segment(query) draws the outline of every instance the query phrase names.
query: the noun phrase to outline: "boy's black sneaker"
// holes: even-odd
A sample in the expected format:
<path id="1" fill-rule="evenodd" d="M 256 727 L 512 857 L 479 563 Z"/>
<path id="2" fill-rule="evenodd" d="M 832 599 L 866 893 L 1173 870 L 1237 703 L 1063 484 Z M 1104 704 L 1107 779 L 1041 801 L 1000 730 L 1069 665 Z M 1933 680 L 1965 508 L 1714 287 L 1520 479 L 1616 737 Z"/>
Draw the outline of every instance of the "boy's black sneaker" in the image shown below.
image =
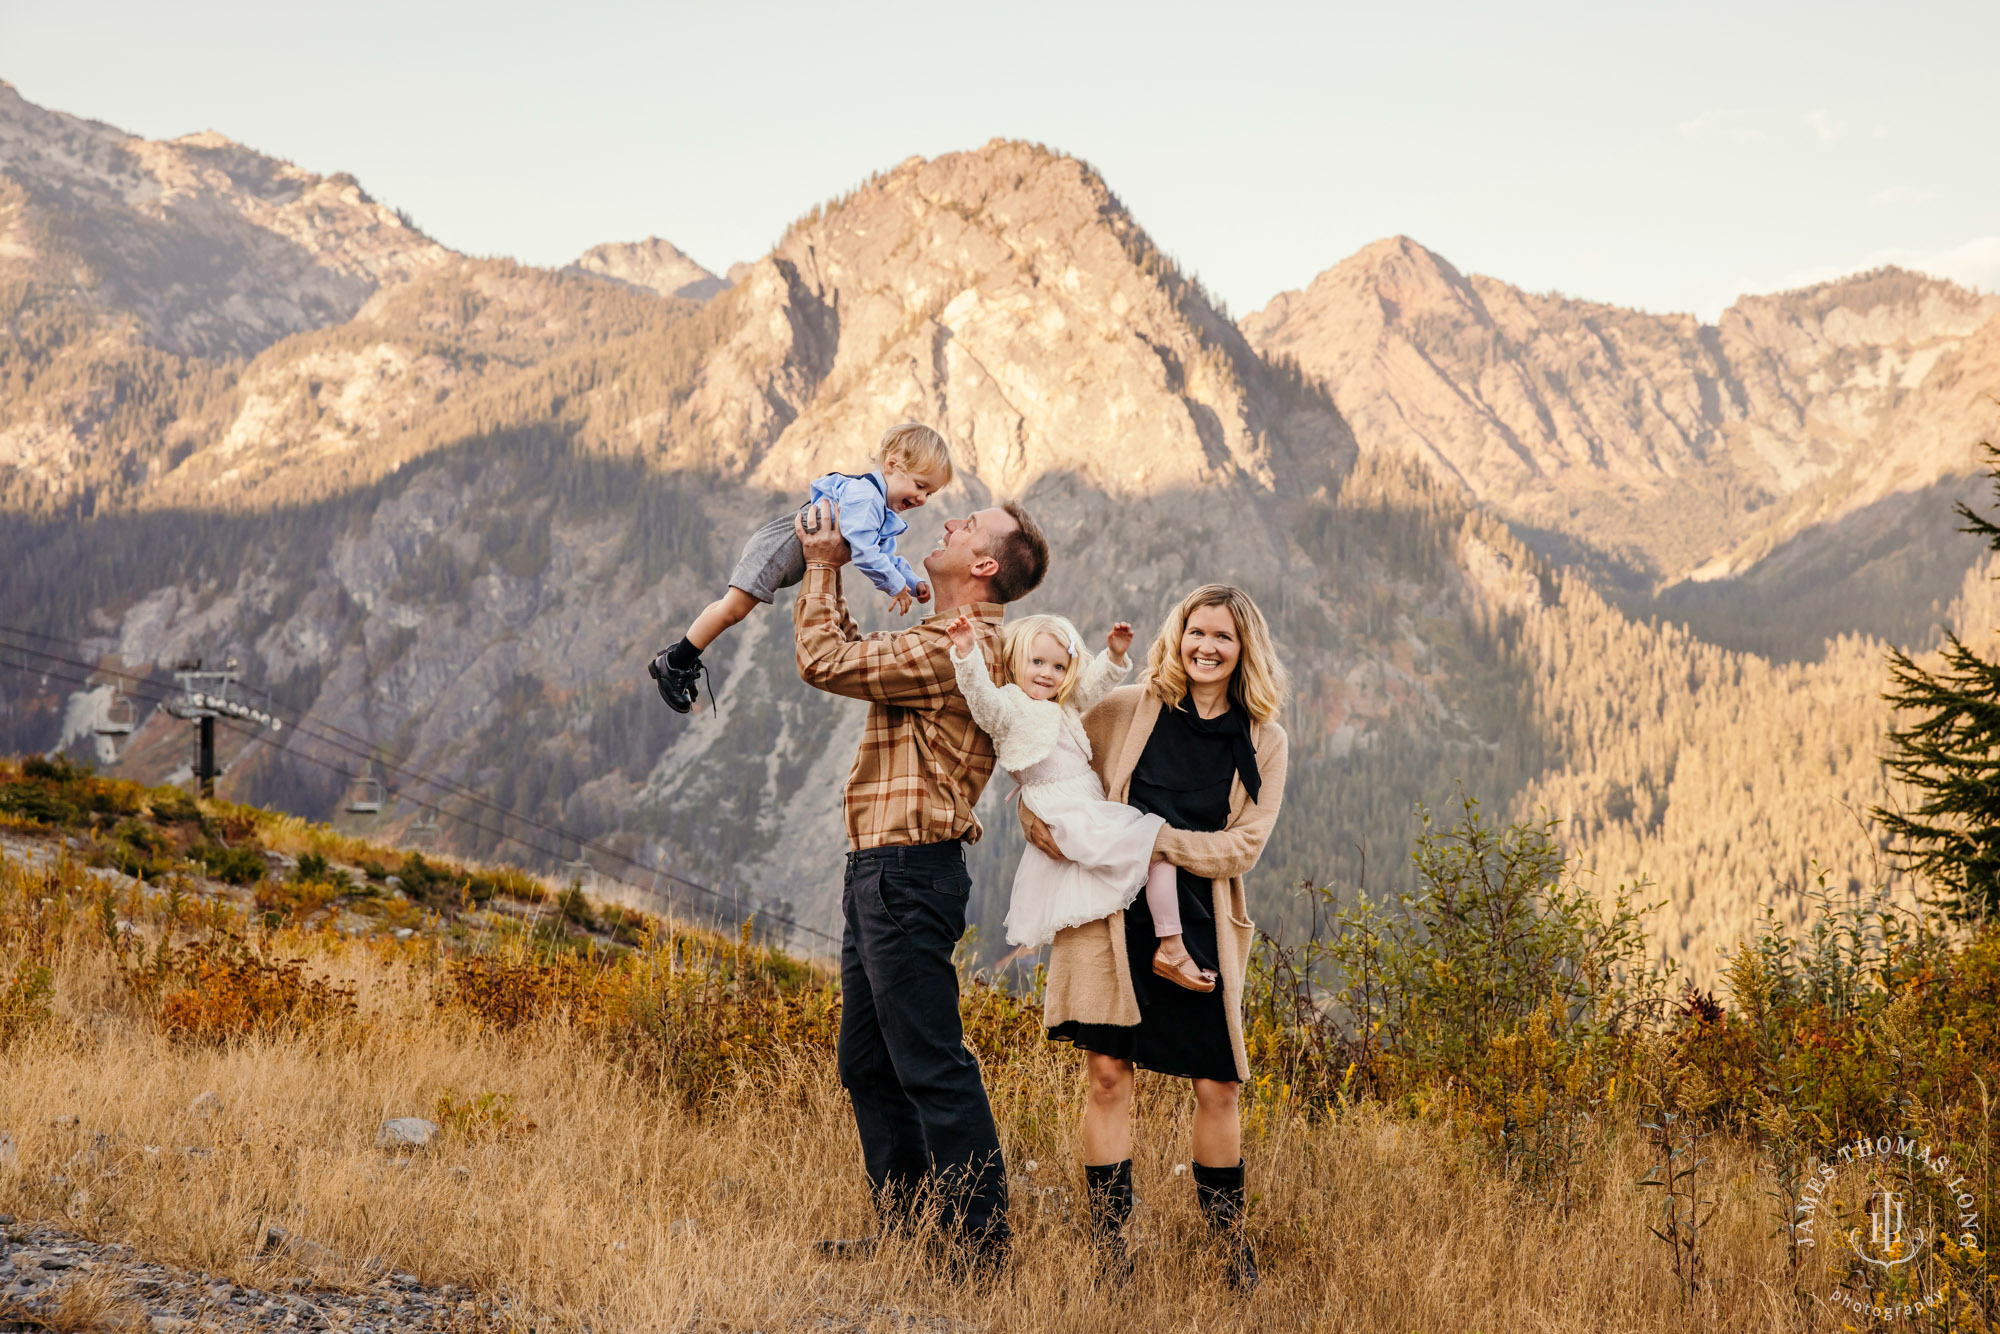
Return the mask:
<path id="1" fill-rule="evenodd" d="M 649 664 L 649 673 L 656 682 L 662 697 L 669 707 L 680 713 L 688 713 L 698 693 L 697 679 L 706 675 L 706 666 L 698 659 L 688 667 L 676 667 L 669 660 L 668 651 L 662 650 Z"/>

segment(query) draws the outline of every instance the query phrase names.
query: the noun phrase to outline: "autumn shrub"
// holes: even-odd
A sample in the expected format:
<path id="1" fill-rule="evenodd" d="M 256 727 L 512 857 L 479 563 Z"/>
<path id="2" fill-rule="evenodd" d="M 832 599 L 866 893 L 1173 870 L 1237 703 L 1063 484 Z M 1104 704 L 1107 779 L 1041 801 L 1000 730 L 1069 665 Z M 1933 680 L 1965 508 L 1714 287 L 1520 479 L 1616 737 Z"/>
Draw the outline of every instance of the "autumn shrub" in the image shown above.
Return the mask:
<path id="1" fill-rule="evenodd" d="M 254 905 L 271 926 L 302 923 L 337 900 L 343 892 L 339 886 L 319 880 L 280 880 L 267 878 L 257 883 L 253 896 Z"/>
<path id="2" fill-rule="evenodd" d="M 47 1020 L 50 1015 L 50 999 L 53 988 L 53 971 L 46 965 L 23 960 L 14 965 L 11 975 L 0 973 L 0 1033 L 0 1052 L 4 1052 L 14 1039 Z"/>
<path id="3" fill-rule="evenodd" d="M 434 906 L 457 906 L 467 877 L 461 872 L 444 864 L 434 863 L 418 852 L 411 852 L 405 856 L 396 873 L 405 893 L 415 901 Z"/>
<path id="4" fill-rule="evenodd" d="M 212 1044 L 255 1035 L 330 1033 L 355 1016 L 357 1008 L 354 987 L 306 975 L 302 959 L 273 957 L 233 933 L 216 933 L 175 948 L 163 936 L 150 959 L 137 949 L 121 956 L 121 972 L 132 994 L 149 1004 L 163 1032 L 175 1040 Z"/>
<path id="5" fill-rule="evenodd" d="M 435 995 L 439 1007 L 460 1012 L 502 1032 L 511 1032 L 537 1020 L 553 1018 L 585 1027 L 597 1027 L 603 1016 L 608 971 L 597 962 L 581 956 L 527 957 L 508 959 L 475 955 L 447 961 L 444 982 Z"/>
<path id="6" fill-rule="evenodd" d="M 148 813 L 155 822 L 164 825 L 185 825 L 206 832 L 208 828 L 208 820 L 194 799 L 184 790 L 172 786 L 152 789 L 148 796 Z"/>
<path id="7" fill-rule="evenodd" d="M 440 1092 L 433 1108 L 433 1118 L 445 1133 L 476 1142 L 489 1142 L 532 1134 L 538 1128 L 536 1122 L 516 1112 L 514 1095 L 487 1090 L 475 1095 L 464 1095 L 450 1087 Z"/>
<path id="8" fill-rule="evenodd" d="M 500 1032 L 517 1032 L 545 1019 L 566 1023 L 593 1034 L 618 1062 L 694 1105 L 734 1086 L 739 1076 L 764 1070 L 794 1056 L 830 1057 L 838 1029 L 838 991 L 824 972 L 750 940 L 748 929 L 734 942 L 710 934 L 669 928 L 655 936 L 656 924 L 647 919 L 642 948 L 610 952 L 561 950 L 542 937 L 516 942 L 510 955 L 474 955 L 447 960 L 435 1003 Z"/>
<path id="9" fill-rule="evenodd" d="M 1677 1111 L 1702 1125 L 1744 1133 L 1760 1146 L 1773 1172 L 1773 1214 L 1789 1222 L 1816 1162 L 1832 1161 L 1859 1142 L 1887 1136 L 1925 1144 L 1949 1158 L 1961 1175 L 1959 1211 L 1982 1240 L 2000 1198 L 2000 927 L 1956 934 L 1879 896 L 1837 898 L 1822 881 L 1809 894 L 1815 910 L 1804 927 L 1789 926 L 1767 910 L 1759 931 L 1729 952 L 1725 984 L 1730 1004 L 1692 993 L 1657 1040 L 1657 1064 L 1676 1091 Z M 1987 1242 L 1973 1248 L 1940 1245 L 1938 1254 L 1953 1288 L 1991 1319 L 2000 1313 Z M 1880 1292 L 1883 1276 L 1856 1271 L 1856 1286 Z"/>
<path id="10" fill-rule="evenodd" d="M 0 813 L 25 823 L 86 830 L 101 827 L 140 810 L 142 788 L 128 781 L 99 777 L 87 767 L 63 757 L 29 756 L 10 772 L 0 769 Z"/>
<path id="11" fill-rule="evenodd" d="M 27 822 L 56 826 L 74 824 L 81 817 L 81 810 L 50 785 L 30 782 L 12 782 L 0 786 L 0 810 Z"/>

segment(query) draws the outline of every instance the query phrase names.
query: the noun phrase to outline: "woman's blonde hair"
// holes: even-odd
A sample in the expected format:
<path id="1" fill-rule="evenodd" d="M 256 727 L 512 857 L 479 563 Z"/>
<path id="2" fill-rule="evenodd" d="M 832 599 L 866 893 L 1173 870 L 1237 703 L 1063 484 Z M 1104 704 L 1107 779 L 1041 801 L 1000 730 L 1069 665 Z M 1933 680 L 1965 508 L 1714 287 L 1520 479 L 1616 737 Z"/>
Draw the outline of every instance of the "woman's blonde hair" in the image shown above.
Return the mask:
<path id="1" fill-rule="evenodd" d="M 1008 681 L 1019 684 L 1025 677 L 1027 662 L 1035 638 L 1042 634 L 1049 634 L 1070 654 L 1070 664 L 1053 698 L 1058 704 L 1066 704 L 1080 681 L 1084 644 L 1074 625 L 1065 617 L 1044 613 L 1031 615 L 1007 623 L 1003 626 L 1001 659 Z"/>
<path id="2" fill-rule="evenodd" d="M 1188 693 L 1188 681 L 1179 650 L 1190 614 L 1204 607 L 1223 606 L 1230 612 L 1238 634 L 1239 659 L 1229 681 L 1229 696 L 1258 723 L 1268 722 L 1279 714 L 1289 689 L 1288 674 L 1279 659 L 1265 618 L 1250 596 L 1235 586 L 1209 583 L 1190 592 L 1168 613 L 1150 647 L 1146 671 L 1141 681 L 1148 691 L 1167 708 L 1177 708 Z"/>

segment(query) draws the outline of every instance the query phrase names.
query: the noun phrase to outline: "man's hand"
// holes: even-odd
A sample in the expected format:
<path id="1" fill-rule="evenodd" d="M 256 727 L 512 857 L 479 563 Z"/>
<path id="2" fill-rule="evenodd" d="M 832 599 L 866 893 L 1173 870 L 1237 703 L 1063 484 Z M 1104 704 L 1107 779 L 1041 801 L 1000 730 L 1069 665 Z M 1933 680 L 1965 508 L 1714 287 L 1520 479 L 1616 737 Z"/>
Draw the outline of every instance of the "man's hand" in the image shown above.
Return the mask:
<path id="1" fill-rule="evenodd" d="M 851 554 L 848 544 L 841 534 L 838 524 L 837 504 L 829 499 L 819 501 L 801 510 L 795 517 L 795 531 L 799 537 L 806 561 L 840 566 L 848 563 Z"/>
<path id="2" fill-rule="evenodd" d="M 1068 860 L 1046 824 L 1024 804 L 1017 802 L 1020 823 L 1029 842 L 1053 860 L 1060 862 Z"/>
<path id="3" fill-rule="evenodd" d="M 1114 624 L 1107 634 L 1106 645 L 1114 664 L 1122 668 L 1126 665 L 1126 654 L 1134 638 L 1133 627 L 1127 622 L 1120 621 Z"/>
<path id="4" fill-rule="evenodd" d="M 946 626 L 946 633 L 959 658 L 968 658 L 977 648 L 977 639 L 972 623 L 967 617 L 961 615 Z"/>
<path id="5" fill-rule="evenodd" d="M 915 596 L 918 603 L 928 604 L 932 601 L 933 593 L 930 583 L 926 580 L 919 580 L 915 586 Z"/>
<path id="6" fill-rule="evenodd" d="M 912 595 L 910 591 L 906 590 L 891 596 L 891 604 L 896 614 L 901 615 L 907 614 L 912 605 Z"/>

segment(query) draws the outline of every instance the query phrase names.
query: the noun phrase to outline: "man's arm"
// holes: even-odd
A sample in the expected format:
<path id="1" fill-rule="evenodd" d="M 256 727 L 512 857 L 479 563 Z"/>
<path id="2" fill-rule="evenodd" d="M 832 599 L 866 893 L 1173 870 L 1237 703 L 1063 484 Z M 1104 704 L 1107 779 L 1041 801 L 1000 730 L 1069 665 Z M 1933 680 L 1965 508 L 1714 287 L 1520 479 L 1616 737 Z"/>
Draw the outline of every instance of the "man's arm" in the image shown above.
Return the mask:
<path id="1" fill-rule="evenodd" d="M 900 632 L 857 637 L 854 624 L 839 596 L 838 572 L 831 567 L 810 564 L 794 610 L 796 655 L 801 680 L 817 688 L 848 697 L 914 708 L 936 708 L 956 689 L 944 635 L 934 627 L 917 626 Z"/>
<path id="2" fill-rule="evenodd" d="M 936 707 L 957 688 L 944 634 L 935 628 L 915 627 L 893 634 L 882 633 L 861 637 L 842 597 L 837 565 L 846 558 L 847 546 L 835 525 L 824 522 L 818 532 L 807 532 L 801 519 L 798 530 L 809 565 L 794 608 L 796 660 L 802 681 L 817 688 L 849 697 L 915 708 Z"/>

